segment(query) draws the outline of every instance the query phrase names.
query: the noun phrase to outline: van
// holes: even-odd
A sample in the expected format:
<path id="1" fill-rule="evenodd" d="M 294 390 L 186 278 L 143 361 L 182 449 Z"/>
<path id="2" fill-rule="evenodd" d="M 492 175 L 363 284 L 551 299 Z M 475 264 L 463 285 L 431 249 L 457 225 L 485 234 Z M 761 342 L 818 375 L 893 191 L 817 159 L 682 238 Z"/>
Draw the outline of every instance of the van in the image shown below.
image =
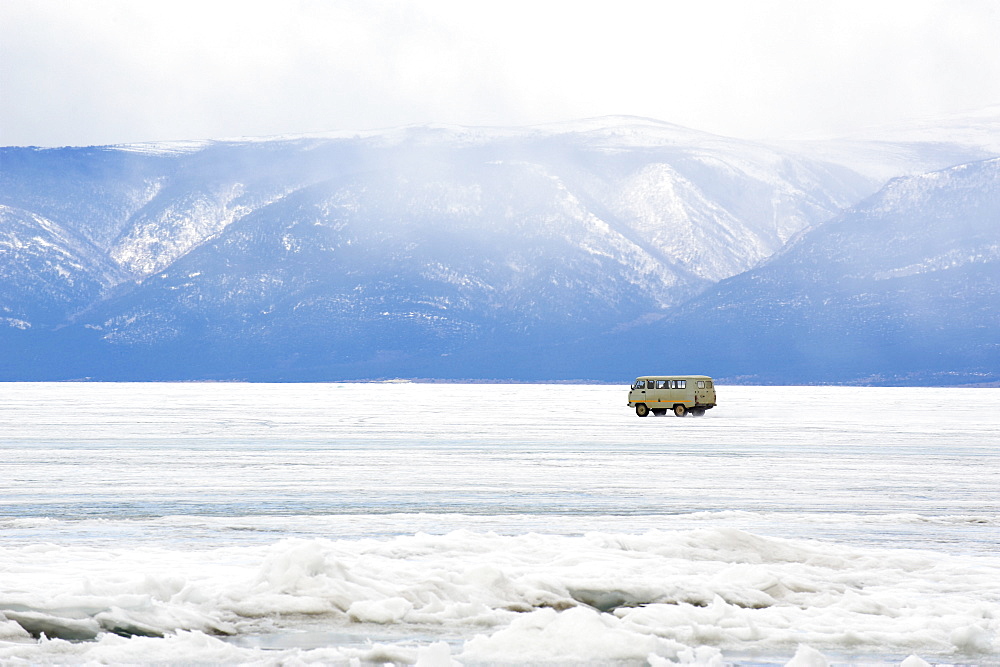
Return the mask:
<path id="1" fill-rule="evenodd" d="M 712 378 L 701 375 L 689 375 L 687 376 L 644 376 L 637 378 L 632 385 L 628 395 L 628 407 L 634 407 L 638 417 L 646 417 L 651 412 L 655 415 L 664 415 L 671 409 L 676 416 L 683 417 L 689 414 L 693 416 L 703 416 L 706 410 L 716 407 L 716 394 Z"/>

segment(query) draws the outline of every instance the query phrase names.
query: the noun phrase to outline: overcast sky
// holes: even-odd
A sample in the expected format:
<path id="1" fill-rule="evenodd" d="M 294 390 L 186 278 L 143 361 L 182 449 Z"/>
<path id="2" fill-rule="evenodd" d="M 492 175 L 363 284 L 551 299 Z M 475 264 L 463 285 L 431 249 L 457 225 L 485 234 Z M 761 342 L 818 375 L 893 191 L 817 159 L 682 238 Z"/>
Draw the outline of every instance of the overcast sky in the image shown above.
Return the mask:
<path id="1" fill-rule="evenodd" d="M 0 0 L 0 145 L 81 145 L 370 129 L 414 124 L 523 125 L 615 114 L 644 116 L 747 139 L 829 134 L 1000 104 L 1000 3 L 996 0 L 573 0 Z"/>

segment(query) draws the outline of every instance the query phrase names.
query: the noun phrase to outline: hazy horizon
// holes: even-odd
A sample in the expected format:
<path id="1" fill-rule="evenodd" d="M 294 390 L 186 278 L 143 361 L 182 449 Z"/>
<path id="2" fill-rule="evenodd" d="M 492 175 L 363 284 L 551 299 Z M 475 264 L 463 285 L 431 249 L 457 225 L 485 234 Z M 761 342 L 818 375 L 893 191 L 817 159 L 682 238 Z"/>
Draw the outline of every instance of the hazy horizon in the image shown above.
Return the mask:
<path id="1" fill-rule="evenodd" d="M 12 0 L 0 6 L 0 145 L 79 146 L 378 130 L 415 125 L 526 126 L 614 115 L 646 117 L 712 133 L 748 139 L 772 139 L 837 135 L 984 108 L 1000 102 L 1000 7 L 984 0 L 852 1 L 832 5 L 778 0 L 753 3 L 718 0 L 702 3 L 625 1 L 610 9 L 599 3 L 544 2 L 466 3 L 443 0 L 373 3 L 350 0 L 288 4 L 266 0 L 236 3 L 227 0 L 135 3 L 118 0 L 77 3 L 60 0 Z"/>

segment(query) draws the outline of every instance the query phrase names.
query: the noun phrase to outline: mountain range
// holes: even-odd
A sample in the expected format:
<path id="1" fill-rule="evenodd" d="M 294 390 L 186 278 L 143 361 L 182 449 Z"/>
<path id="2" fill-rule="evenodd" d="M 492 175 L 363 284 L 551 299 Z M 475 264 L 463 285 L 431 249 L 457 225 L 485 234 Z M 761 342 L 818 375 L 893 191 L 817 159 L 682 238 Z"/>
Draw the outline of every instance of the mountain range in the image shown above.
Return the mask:
<path id="1" fill-rule="evenodd" d="M 690 322 L 713 334 L 709 364 L 745 382 L 776 383 L 791 375 L 801 382 L 828 382 L 878 384 L 928 384 L 995 383 L 1000 377 L 1000 159 L 996 158 L 914 176 L 893 179 L 882 190 L 827 222 L 805 231 L 761 266 L 716 284 L 669 314 L 663 325 L 683 329 Z M 686 330 L 679 344 L 695 347 L 702 335 Z"/>
<path id="2" fill-rule="evenodd" d="M 725 138 L 643 118 L 616 117 L 529 128 L 416 127 L 356 134 L 48 149 L 8 146 L 0 154 L 0 380 L 327 380 L 391 378 L 619 381 L 644 372 L 706 372 L 735 381 L 949 383 L 996 381 L 997 191 L 994 132 L 959 132 L 960 119 L 906 136 L 769 144 Z M 982 112 L 967 124 L 986 126 Z"/>

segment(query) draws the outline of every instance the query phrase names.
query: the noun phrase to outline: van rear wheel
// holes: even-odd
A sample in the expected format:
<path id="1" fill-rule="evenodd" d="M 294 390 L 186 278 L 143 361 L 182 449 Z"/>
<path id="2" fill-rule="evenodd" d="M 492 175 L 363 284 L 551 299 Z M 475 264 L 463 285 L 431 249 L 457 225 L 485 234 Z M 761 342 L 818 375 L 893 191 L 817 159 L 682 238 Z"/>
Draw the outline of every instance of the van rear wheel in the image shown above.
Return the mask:
<path id="1" fill-rule="evenodd" d="M 644 417 L 648 416 L 649 412 L 649 407 L 642 403 L 638 403 L 640 404 L 636 404 L 635 409 L 637 416 Z"/>
<path id="2" fill-rule="evenodd" d="M 685 406 L 680 404 L 674 406 L 674 414 L 678 417 L 683 417 L 687 414 L 687 410 Z"/>

